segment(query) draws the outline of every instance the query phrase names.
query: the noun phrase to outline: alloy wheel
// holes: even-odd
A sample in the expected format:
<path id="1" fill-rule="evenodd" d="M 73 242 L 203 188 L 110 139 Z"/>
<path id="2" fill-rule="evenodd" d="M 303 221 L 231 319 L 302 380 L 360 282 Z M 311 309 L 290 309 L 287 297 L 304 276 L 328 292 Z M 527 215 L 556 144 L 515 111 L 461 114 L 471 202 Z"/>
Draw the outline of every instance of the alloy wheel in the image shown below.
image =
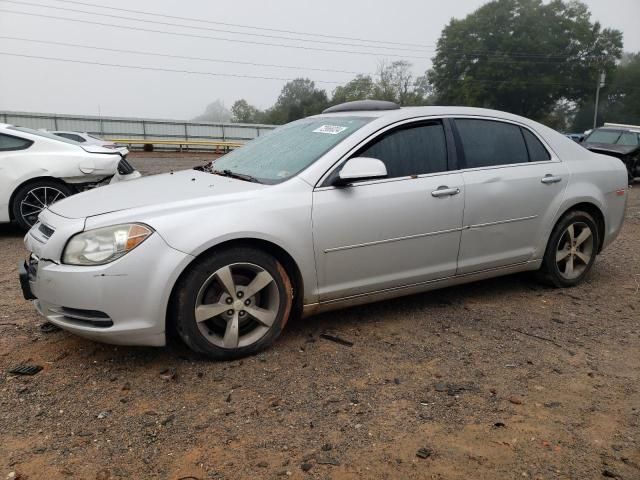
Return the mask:
<path id="1" fill-rule="evenodd" d="M 204 282 L 197 295 L 194 314 L 198 329 L 209 342 L 221 348 L 234 349 L 249 346 L 260 340 L 269 330 L 277 318 L 280 302 L 280 294 L 277 284 L 271 274 L 261 267 L 251 263 L 233 263 L 219 269 Z"/>
<path id="2" fill-rule="evenodd" d="M 587 224 L 583 222 L 576 222 L 569 225 L 560 237 L 557 247 L 556 254 L 556 262 L 559 274 L 564 278 L 568 280 L 573 280 L 581 276 L 588 267 L 592 260 L 594 253 L 594 236 L 591 230 Z"/>
<path id="3" fill-rule="evenodd" d="M 29 226 L 31 226 L 36 223 L 39 213 L 50 205 L 59 200 L 66 198 L 66 194 L 57 188 L 50 186 L 38 186 L 29 191 L 25 196 L 20 203 L 20 215 Z"/>

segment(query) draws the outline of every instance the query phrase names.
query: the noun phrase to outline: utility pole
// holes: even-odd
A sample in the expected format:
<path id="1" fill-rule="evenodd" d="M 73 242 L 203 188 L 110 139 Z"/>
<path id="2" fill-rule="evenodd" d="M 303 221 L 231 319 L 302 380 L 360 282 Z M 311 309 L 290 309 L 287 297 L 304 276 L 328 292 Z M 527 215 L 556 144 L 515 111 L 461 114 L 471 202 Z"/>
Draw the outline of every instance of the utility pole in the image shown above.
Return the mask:
<path id="1" fill-rule="evenodd" d="M 593 125 L 594 130 L 597 126 L 597 120 L 599 101 L 599 97 L 600 89 L 605 86 L 606 75 L 604 71 L 601 71 L 599 77 L 598 77 L 596 93 L 595 102 L 594 118 Z"/>
<path id="2" fill-rule="evenodd" d="M 103 123 L 101 113 L 101 108 L 100 104 L 98 104 L 98 108 L 99 126 L 100 130 L 99 135 L 102 137 L 104 134 Z"/>

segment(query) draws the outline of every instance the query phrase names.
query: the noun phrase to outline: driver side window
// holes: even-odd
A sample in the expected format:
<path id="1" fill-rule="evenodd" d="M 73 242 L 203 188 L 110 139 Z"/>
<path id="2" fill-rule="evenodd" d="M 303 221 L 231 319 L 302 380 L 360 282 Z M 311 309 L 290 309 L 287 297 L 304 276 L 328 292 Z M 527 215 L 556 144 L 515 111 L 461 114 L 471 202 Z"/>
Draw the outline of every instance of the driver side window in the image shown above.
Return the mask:
<path id="1" fill-rule="evenodd" d="M 380 160 L 385 164 L 389 178 L 395 178 L 447 171 L 447 152 L 444 128 L 440 121 L 431 121 L 418 124 L 406 125 L 385 133 L 358 151 L 354 156 L 375 158 Z"/>

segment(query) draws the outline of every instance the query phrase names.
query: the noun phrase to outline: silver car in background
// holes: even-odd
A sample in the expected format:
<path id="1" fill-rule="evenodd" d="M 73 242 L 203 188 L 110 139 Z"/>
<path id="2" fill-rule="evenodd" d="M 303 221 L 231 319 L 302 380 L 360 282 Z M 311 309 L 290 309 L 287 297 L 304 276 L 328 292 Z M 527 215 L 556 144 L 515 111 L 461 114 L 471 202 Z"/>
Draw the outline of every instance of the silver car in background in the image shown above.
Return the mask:
<path id="1" fill-rule="evenodd" d="M 287 124 L 202 168 L 154 176 L 91 191 L 57 202 L 41 213 L 40 220 L 24 238 L 31 255 L 20 271 L 24 294 L 49 321 L 81 336 L 117 344 L 162 346 L 173 330 L 194 350 L 217 359 L 236 358 L 256 352 L 273 342 L 293 315 L 307 315 L 521 271 L 539 271 L 540 276 L 556 287 L 573 287 L 585 278 L 599 253 L 615 239 L 623 223 L 627 194 L 627 174 L 619 159 L 591 153 L 559 133 L 528 119 L 497 111 L 458 107 L 400 107 L 386 102 L 363 101 L 338 105 L 318 115 Z"/>

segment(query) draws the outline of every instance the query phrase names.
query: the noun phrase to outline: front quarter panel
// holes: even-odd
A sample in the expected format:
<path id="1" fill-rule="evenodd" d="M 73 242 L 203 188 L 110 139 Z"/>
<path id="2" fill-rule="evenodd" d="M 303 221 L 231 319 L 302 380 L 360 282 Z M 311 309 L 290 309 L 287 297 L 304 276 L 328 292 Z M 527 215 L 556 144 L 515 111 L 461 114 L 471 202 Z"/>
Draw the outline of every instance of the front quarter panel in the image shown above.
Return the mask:
<path id="1" fill-rule="evenodd" d="M 304 284 L 304 303 L 315 303 L 317 296 L 317 282 L 313 246 L 311 212 L 312 188 L 298 177 L 286 182 L 260 190 L 259 195 L 251 194 L 244 199 L 238 198 L 233 202 L 214 205 L 208 204 L 195 204 L 188 209 L 172 210 L 153 209 L 127 210 L 87 218 L 86 229 L 130 222 L 143 222 L 152 227 L 172 248 L 196 257 L 210 249 L 227 241 L 247 239 L 257 239 L 270 242 L 282 248 L 293 258 L 299 268 Z"/>

